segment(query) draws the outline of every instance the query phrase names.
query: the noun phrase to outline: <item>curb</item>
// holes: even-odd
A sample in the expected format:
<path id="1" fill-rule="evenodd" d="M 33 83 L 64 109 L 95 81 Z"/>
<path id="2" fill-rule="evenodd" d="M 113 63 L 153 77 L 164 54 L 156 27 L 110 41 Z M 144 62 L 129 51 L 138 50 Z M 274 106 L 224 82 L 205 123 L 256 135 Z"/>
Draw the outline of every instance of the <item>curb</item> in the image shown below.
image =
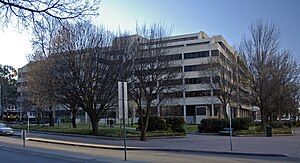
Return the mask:
<path id="1" fill-rule="evenodd" d="M 217 154 L 232 155 L 251 156 L 255 156 L 274 157 L 289 157 L 288 155 L 284 154 L 261 153 L 250 153 L 244 152 L 224 151 L 204 151 L 200 150 L 180 149 L 173 149 L 155 148 L 135 147 L 127 147 L 127 150 L 147 150 L 156 151 L 175 152 L 189 152 L 203 154 Z M 97 148 L 115 150 L 124 150 L 124 147 L 122 146 L 105 145 L 95 144 L 80 143 L 74 142 L 60 141 L 47 139 L 33 138 L 29 138 L 26 140 L 33 141 L 47 143 L 75 146 L 84 147 Z"/>

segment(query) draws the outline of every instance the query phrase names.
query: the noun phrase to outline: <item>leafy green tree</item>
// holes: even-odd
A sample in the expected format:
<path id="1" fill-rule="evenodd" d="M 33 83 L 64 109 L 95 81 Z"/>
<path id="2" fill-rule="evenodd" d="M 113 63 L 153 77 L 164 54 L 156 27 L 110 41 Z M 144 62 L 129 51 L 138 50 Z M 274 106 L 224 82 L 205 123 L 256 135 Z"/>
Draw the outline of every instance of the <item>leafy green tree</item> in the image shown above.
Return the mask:
<path id="1" fill-rule="evenodd" d="M 12 66 L 6 65 L 0 65 L 0 109 L 4 108 L 10 105 L 16 105 L 17 91 L 16 80 L 17 72 Z"/>

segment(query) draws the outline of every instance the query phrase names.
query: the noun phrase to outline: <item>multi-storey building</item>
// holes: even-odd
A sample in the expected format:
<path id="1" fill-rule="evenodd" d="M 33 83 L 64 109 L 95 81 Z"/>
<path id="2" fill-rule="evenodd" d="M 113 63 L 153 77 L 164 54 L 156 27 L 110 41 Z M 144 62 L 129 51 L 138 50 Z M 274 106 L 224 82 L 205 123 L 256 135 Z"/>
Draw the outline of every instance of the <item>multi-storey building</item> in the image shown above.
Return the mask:
<path id="1" fill-rule="evenodd" d="M 166 99 L 161 103 L 158 115 L 159 114 L 165 116 L 163 110 L 164 108 L 168 110 L 176 110 L 175 116 L 184 116 L 187 123 L 200 123 L 201 119 L 206 118 L 222 118 L 226 115 L 225 108 L 226 102 L 230 102 L 233 117 L 243 117 L 250 116 L 251 108 L 251 102 L 249 97 L 249 91 L 245 85 L 246 79 L 247 69 L 244 63 L 239 56 L 221 35 L 209 37 L 205 32 L 200 32 L 198 33 L 175 36 L 165 38 L 170 43 L 169 48 L 171 48 L 169 55 L 177 55 L 173 59 L 178 60 L 179 66 L 183 75 L 183 79 L 177 79 L 175 83 L 182 84 L 184 88 L 182 92 L 176 92 L 172 98 Z M 222 99 L 221 94 L 231 94 L 230 99 Z"/>
<path id="2" fill-rule="evenodd" d="M 179 85 L 181 89 L 177 92 L 174 92 L 159 105 L 158 111 L 158 115 L 163 116 L 183 116 L 187 123 L 200 123 L 201 120 L 205 118 L 223 118 L 226 113 L 224 107 L 228 101 L 233 109 L 232 113 L 233 117 L 246 117 L 251 115 L 251 101 L 249 97 L 249 92 L 245 83 L 247 83 L 246 76 L 248 72 L 244 63 L 240 57 L 221 35 L 209 37 L 206 33 L 202 32 L 168 37 L 163 40 L 168 43 L 169 53 L 165 55 L 164 59 L 172 60 L 176 62 L 176 69 L 182 74 L 182 78 L 177 78 L 173 80 L 173 85 Z M 19 77 L 18 82 L 20 87 L 17 91 L 22 92 L 22 85 L 25 84 L 22 78 L 22 73 L 23 69 L 19 69 Z M 222 99 L 221 94 L 224 93 L 230 94 L 230 99 Z M 128 38 L 136 38 L 143 39 L 142 37 L 135 35 Z M 24 71 L 27 69 L 24 66 Z"/>

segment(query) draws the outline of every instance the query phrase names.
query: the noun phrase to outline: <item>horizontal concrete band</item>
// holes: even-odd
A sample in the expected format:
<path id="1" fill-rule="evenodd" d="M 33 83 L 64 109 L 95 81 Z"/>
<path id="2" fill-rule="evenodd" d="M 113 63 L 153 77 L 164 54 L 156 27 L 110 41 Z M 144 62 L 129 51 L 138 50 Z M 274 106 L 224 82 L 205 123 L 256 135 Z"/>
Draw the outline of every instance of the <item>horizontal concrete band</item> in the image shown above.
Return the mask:
<path id="1" fill-rule="evenodd" d="M 255 153 L 241 152 L 221 151 L 204 151 L 200 150 L 180 149 L 173 149 L 155 148 L 135 147 L 126 147 L 127 150 L 149 150 L 156 151 L 175 152 L 189 152 L 207 154 L 219 154 L 234 155 L 253 156 L 275 157 L 289 157 L 288 155 L 284 154 L 261 153 Z M 47 143 L 51 143 L 58 144 L 74 146 L 86 147 L 95 148 L 107 149 L 114 150 L 124 150 L 124 147 L 122 146 L 105 145 L 97 144 L 82 143 L 76 142 L 64 141 L 48 139 L 40 138 L 27 138 L 27 140 L 32 141 Z"/>

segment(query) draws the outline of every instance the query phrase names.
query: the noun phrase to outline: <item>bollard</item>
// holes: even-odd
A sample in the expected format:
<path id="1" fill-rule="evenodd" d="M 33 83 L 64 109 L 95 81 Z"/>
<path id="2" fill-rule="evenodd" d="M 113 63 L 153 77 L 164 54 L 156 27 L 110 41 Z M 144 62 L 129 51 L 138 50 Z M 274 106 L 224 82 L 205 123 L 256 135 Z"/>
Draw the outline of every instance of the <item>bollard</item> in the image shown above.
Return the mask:
<path id="1" fill-rule="evenodd" d="M 26 130 L 22 130 L 21 133 L 21 137 L 23 141 L 23 148 L 27 147 L 26 146 Z"/>
<path id="2" fill-rule="evenodd" d="M 268 137 L 272 137 L 272 126 L 266 126 L 266 130 L 267 134 L 266 136 Z"/>

